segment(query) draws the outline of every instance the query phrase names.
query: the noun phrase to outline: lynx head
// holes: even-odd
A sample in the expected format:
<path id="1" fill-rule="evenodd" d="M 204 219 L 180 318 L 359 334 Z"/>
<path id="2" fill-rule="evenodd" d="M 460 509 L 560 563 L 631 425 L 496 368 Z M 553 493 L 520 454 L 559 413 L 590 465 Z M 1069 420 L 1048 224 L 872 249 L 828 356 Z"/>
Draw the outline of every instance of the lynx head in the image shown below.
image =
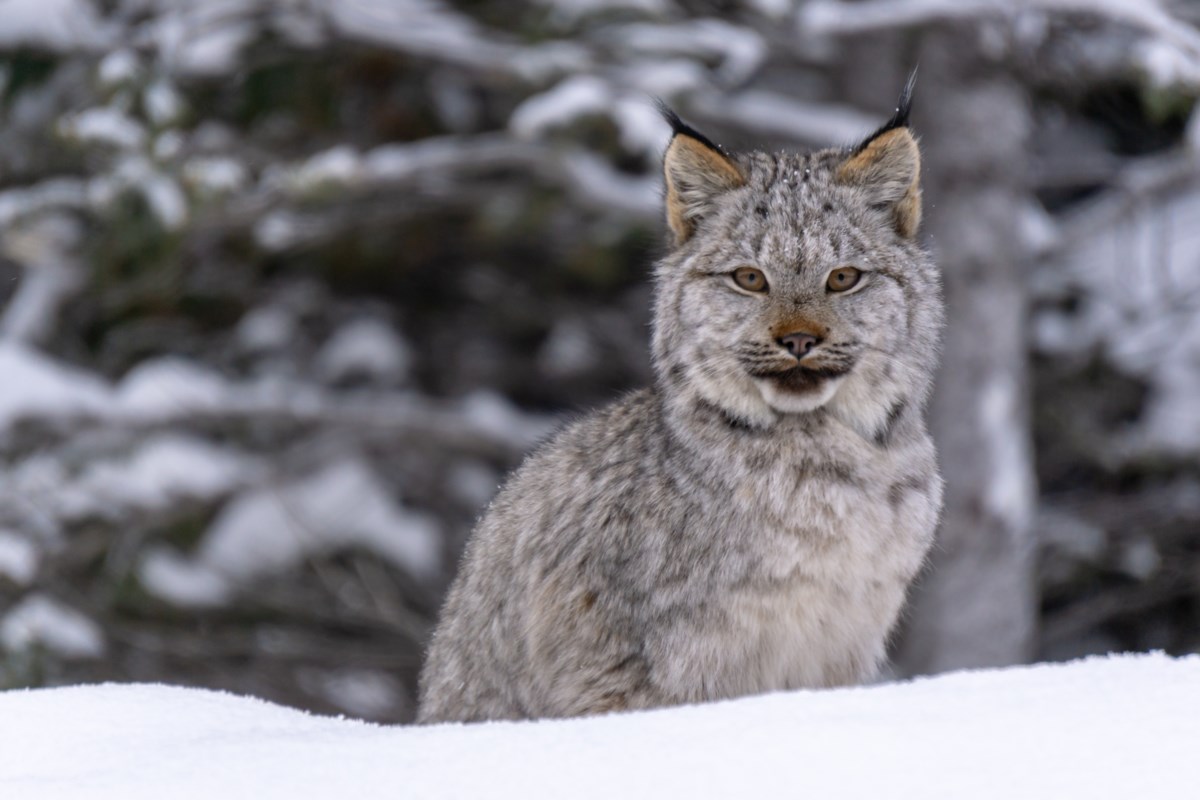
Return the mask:
<path id="1" fill-rule="evenodd" d="M 915 239 L 921 216 L 920 154 L 908 124 L 911 78 L 893 118 L 855 147 L 802 154 L 728 153 L 668 111 L 663 112 L 675 131 L 664 155 L 665 207 L 674 246 L 657 267 L 654 357 L 661 384 L 670 397 L 708 404 L 738 424 L 767 427 L 788 416 L 825 409 L 871 438 L 906 408 L 923 406 L 931 385 L 942 315 L 938 273 Z"/>

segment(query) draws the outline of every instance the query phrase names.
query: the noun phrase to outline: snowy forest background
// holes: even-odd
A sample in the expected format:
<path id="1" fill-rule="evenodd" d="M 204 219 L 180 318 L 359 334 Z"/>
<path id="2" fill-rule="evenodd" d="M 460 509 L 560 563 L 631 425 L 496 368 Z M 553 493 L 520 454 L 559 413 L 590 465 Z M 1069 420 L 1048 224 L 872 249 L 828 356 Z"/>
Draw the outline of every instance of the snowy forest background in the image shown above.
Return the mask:
<path id="1" fill-rule="evenodd" d="M 658 159 L 668 133 L 649 100 L 658 96 L 727 147 L 807 148 L 852 142 L 885 120 L 910 67 L 921 64 L 914 121 L 925 153 L 926 239 L 945 270 L 951 321 L 932 419 L 949 485 L 941 542 L 895 643 L 896 676 L 1124 650 L 1200 651 L 1200 70 L 1200 4 L 1126 0 L 811 0 L 103 0 L 0 0 L 0 688 L 106 680 L 167 682 L 231 689 L 310 709 L 391 721 L 409 720 L 423 645 L 466 535 L 506 471 L 561 420 L 647 381 L 648 267 L 661 247 Z"/>

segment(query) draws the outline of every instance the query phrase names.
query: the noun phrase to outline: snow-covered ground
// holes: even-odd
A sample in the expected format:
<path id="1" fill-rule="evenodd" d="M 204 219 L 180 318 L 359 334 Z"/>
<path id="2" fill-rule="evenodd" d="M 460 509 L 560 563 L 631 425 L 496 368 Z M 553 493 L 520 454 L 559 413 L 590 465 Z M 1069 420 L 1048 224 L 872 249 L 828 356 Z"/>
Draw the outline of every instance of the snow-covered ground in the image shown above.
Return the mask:
<path id="1" fill-rule="evenodd" d="M 1099 658 L 1065 664 L 950 674 L 908 683 L 832 691 L 779 694 L 711 705 L 577 720 L 428 727 L 384 727 L 342 719 L 316 717 L 256 700 L 207 691 L 151 685 L 107 685 L 0 693 L 0 796 L 25 800 L 57 798 L 381 798 L 703 798 L 1141 798 L 1196 797 L 1200 740 L 1200 655 L 1177 659 L 1156 654 Z"/>

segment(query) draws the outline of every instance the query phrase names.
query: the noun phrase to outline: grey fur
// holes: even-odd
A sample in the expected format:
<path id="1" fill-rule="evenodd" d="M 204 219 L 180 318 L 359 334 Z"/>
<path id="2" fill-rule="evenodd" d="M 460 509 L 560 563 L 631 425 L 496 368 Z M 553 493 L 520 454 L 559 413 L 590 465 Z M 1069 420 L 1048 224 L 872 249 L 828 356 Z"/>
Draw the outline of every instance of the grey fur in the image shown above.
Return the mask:
<path id="1" fill-rule="evenodd" d="M 657 265 L 653 353 L 657 382 L 568 427 L 528 458 L 494 500 L 469 543 L 421 674 L 420 722 L 569 716 L 712 700 L 777 690 L 845 685 L 872 679 L 884 658 L 886 638 L 929 547 L 941 506 L 942 483 L 923 418 L 934 372 L 942 317 L 939 274 L 927 256 L 895 221 L 905 179 L 917 193 L 917 152 L 910 137 L 911 159 L 894 151 L 866 170 L 843 169 L 864 147 L 800 155 L 755 153 L 727 157 L 746 181 L 681 210 L 695 230 Z M 777 340 L 795 328 L 817 333 L 823 340 L 803 361 L 805 373 Z M 825 290 L 828 272 L 849 263 L 865 272 L 859 287 L 839 295 Z M 736 287 L 730 273 L 745 264 L 765 271 L 771 290 L 757 295 Z"/>

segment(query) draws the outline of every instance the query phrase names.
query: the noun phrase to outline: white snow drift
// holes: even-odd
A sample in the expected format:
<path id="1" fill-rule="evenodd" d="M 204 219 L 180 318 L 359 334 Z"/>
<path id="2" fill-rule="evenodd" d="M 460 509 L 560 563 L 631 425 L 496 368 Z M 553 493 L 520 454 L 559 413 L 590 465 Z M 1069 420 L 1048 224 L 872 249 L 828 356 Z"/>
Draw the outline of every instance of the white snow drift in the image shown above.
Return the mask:
<path id="1" fill-rule="evenodd" d="M 1200 752 L 1200 656 L 1145 655 L 1099 658 L 1067 664 L 950 674 L 914 682 L 855 689 L 777 694 L 717 704 L 576 720 L 425 727 L 383 727 L 342 719 L 320 718 L 255 700 L 206 691 L 149 685 L 109 685 L 0 693 L 0 783 L 4 796 L 25 800 L 249 797 L 306 798 L 720 798 L 1065 798 L 1168 798 L 1196 796 L 1196 754 Z"/>

